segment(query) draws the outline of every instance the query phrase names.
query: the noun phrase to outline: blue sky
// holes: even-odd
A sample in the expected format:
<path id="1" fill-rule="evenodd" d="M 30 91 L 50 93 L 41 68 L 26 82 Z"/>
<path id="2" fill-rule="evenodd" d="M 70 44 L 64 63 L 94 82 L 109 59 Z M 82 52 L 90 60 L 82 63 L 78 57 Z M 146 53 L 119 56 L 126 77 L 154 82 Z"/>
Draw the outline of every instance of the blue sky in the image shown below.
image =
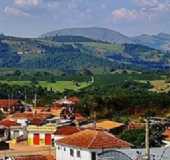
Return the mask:
<path id="1" fill-rule="evenodd" d="M 142 34 L 155 34 L 161 32 L 170 33 L 170 0 L 0 0 L 0 32 L 5 34 L 10 35 L 30 37 L 34 37 L 46 32 L 55 30 L 57 29 L 73 27 L 89 27 L 93 26 L 98 27 L 104 27 L 109 28 L 130 36 Z"/>

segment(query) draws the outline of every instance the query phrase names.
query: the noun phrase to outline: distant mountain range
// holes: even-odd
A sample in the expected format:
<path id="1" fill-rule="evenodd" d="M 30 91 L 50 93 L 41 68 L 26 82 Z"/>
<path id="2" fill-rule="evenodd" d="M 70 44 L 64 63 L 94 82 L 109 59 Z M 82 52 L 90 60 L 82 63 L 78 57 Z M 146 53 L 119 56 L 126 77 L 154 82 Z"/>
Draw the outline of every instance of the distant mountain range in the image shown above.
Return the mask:
<path id="1" fill-rule="evenodd" d="M 156 41 L 154 38 L 149 41 L 146 35 L 141 37 L 136 37 L 132 39 L 117 32 L 101 28 L 80 28 L 78 29 L 67 29 L 49 33 L 45 34 L 38 38 L 25 38 L 15 37 L 0 35 L 0 67 L 11 67 L 27 69 L 55 69 L 61 71 L 65 73 L 70 73 L 81 70 L 88 69 L 94 72 L 108 72 L 112 71 L 116 69 L 151 70 L 161 70 L 170 69 L 170 51 L 165 51 L 154 48 L 158 47 L 150 47 L 151 40 Z M 156 44 L 162 45 L 161 39 L 168 42 L 169 36 L 165 34 L 159 34 L 157 37 L 161 40 Z M 145 41 L 146 45 L 142 45 Z"/>
<path id="2" fill-rule="evenodd" d="M 133 44 L 139 44 L 151 47 L 152 48 L 164 50 L 170 50 L 170 34 L 161 33 L 157 35 L 142 35 L 134 37 L 129 37 L 118 32 L 114 31 L 110 29 L 94 27 L 89 27 L 91 28 L 73 28 L 63 29 L 51 32 L 41 35 L 41 37 L 48 37 L 58 35 L 81 36 L 89 38 L 96 40 L 100 40 L 109 42 L 113 43 L 126 44 L 124 43 Z"/>

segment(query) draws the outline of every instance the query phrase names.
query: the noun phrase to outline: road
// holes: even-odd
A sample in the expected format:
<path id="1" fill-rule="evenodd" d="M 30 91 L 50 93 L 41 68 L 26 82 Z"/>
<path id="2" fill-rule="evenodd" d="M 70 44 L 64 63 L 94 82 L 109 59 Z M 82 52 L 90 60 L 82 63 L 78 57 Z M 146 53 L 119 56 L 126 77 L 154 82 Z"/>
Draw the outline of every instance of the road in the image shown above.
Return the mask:
<path id="1" fill-rule="evenodd" d="M 55 149 L 50 147 L 44 146 L 30 146 L 26 144 L 19 144 L 15 145 L 11 145 L 10 147 L 10 150 L 0 151 L 0 158 L 6 156 L 10 156 L 14 157 L 19 156 L 23 156 L 38 155 L 43 155 L 48 156 L 46 155 L 51 155 L 55 156 Z"/>

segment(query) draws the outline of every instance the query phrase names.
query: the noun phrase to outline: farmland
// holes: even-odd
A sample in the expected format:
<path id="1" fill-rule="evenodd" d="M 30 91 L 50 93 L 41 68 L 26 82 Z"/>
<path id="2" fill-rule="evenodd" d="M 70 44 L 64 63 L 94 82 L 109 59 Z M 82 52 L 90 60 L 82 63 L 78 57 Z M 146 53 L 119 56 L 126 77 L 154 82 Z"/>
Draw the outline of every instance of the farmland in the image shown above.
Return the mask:
<path id="1" fill-rule="evenodd" d="M 36 85 L 37 87 L 40 86 L 43 88 L 47 88 L 47 90 L 51 90 L 52 89 L 54 91 L 64 92 L 66 90 L 72 90 L 77 91 L 84 88 L 85 88 L 92 84 L 87 82 L 83 82 L 67 81 L 59 81 L 53 82 L 43 81 L 39 81 Z M 11 85 L 28 86 L 32 85 L 32 82 L 30 81 L 9 81 L 1 80 L 0 83 L 5 84 Z"/>

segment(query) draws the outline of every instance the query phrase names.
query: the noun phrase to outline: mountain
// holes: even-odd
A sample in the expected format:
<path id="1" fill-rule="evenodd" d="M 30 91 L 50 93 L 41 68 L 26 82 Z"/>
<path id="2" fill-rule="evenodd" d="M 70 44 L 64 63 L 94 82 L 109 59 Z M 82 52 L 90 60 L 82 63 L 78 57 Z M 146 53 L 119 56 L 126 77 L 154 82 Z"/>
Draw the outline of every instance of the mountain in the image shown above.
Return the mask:
<path id="1" fill-rule="evenodd" d="M 137 44 L 120 44 L 105 42 L 98 40 L 94 40 L 86 37 L 78 36 L 62 36 L 56 35 L 51 37 L 35 38 L 24 38 L 5 36 L 0 36 L 0 67 L 11 67 L 27 69 L 55 69 L 69 73 L 72 71 L 77 71 L 81 70 L 88 69 L 94 72 L 106 72 L 110 71 L 114 69 L 131 69 L 162 70 L 170 68 L 170 53 L 161 51 L 153 48 Z"/>
<path id="2" fill-rule="evenodd" d="M 125 43 L 133 43 L 133 41 L 128 37 L 118 32 L 114 31 L 110 29 L 94 27 L 91 27 L 87 28 L 73 28 L 63 29 L 47 33 L 42 35 L 41 37 L 49 37 L 57 35 L 61 35 L 63 36 L 67 35 L 71 36 L 81 36 L 89 38 L 96 40 L 106 41 L 109 42 L 122 44 Z"/>
<path id="3" fill-rule="evenodd" d="M 139 44 L 147 46 L 153 48 L 163 50 L 170 50 L 170 35 L 165 33 L 160 33 L 156 35 L 149 35 L 145 34 L 134 37 L 129 37 L 118 32 L 111 30 L 112 29 L 94 27 L 91 27 L 87 28 L 73 28 L 63 29 L 47 33 L 42 35 L 41 37 L 52 37 L 58 35 L 65 36 L 69 35 L 70 36 L 81 36 L 93 39 L 94 40 L 99 40 L 113 43 L 124 44 L 126 43 L 131 44 Z"/>
<path id="4" fill-rule="evenodd" d="M 145 45 L 153 48 L 165 50 L 170 50 L 170 34 L 160 33 L 156 35 L 148 35 L 146 34 L 138 36 L 132 38 L 132 41 L 136 42 L 134 43 Z"/>

